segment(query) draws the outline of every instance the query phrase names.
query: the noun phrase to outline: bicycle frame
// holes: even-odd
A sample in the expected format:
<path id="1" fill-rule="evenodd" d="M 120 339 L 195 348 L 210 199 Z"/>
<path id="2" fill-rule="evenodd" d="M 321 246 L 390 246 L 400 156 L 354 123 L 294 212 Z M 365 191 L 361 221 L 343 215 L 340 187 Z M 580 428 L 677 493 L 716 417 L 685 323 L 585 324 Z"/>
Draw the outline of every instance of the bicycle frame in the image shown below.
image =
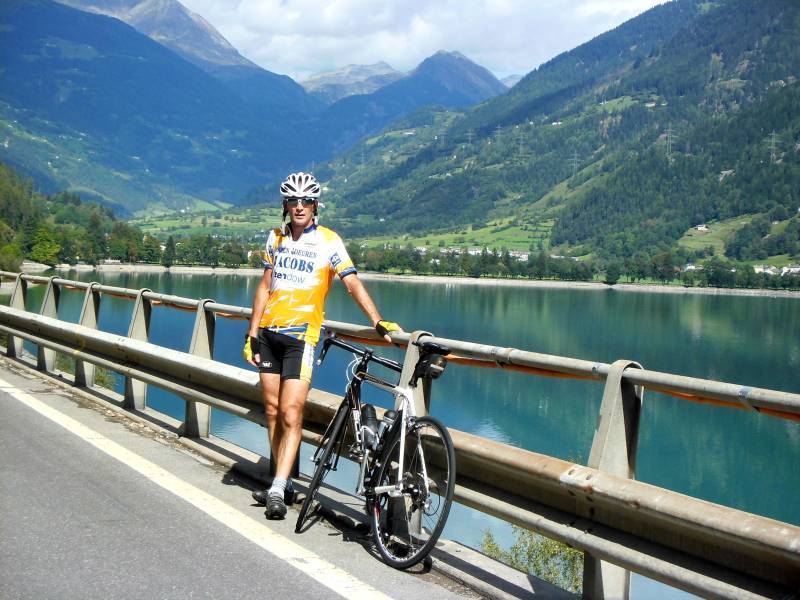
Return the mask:
<path id="1" fill-rule="evenodd" d="M 393 424 L 393 428 L 399 427 L 400 442 L 399 461 L 397 468 L 397 483 L 393 485 L 372 487 L 372 491 L 376 496 L 387 492 L 391 498 L 402 495 L 402 474 L 404 470 L 405 446 L 409 420 L 416 417 L 410 388 L 394 385 L 365 371 L 356 374 L 361 380 L 392 394 L 400 402 L 395 405 L 399 407 L 400 421 Z M 430 491 L 427 488 L 428 484 L 427 471 L 423 451 L 420 455 L 426 494 Z M 360 493 L 364 494 L 363 477 L 359 483 Z M 392 431 L 388 431 L 383 433 L 387 440 L 392 436 Z M 366 470 L 362 468 L 362 475 Z"/>
<path id="2" fill-rule="evenodd" d="M 376 496 L 387 494 L 391 497 L 398 497 L 403 495 L 403 478 L 406 441 L 406 435 L 410 420 L 416 417 L 411 388 L 393 384 L 368 372 L 368 364 L 373 361 L 391 368 L 398 368 L 384 359 L 375 358 L 370 350 L 360 356 L 355 367 L 348 366 L 348 370 L 352 373 L 345 395 L 350 413 L 349 418 L 352 425 L 357 453 L 348 452 L 349 458 L 355 458 L 360 464 L 356 494 L 366 496 L 369 492 Z M 400 418 L 392 425 L 392 429 L 383 433 L 385 442 L 391 439 L 393 435 L 400 435 L 400 448 L 396 482 L 392 485 L 374 487 L 367 489 L 366 483 L 368 470 L 374 467 L 374 458 L 372 450 L 367 443 L 364 431 L 365 427 L 361 421 L 361 385 L 363 381 L 394 396 Z M 422 470 L 426 497 L 429 492 L 428 485 L 427 469 L 424 458 L 424 452 L 420 452 Z M 335 471 L 345 443 L 343 436 L 331 469 Z M 317 460 L 321 447 L 315 451 L 312 461 Z M 348 347 L 336 344 L 348 351 Z"/>

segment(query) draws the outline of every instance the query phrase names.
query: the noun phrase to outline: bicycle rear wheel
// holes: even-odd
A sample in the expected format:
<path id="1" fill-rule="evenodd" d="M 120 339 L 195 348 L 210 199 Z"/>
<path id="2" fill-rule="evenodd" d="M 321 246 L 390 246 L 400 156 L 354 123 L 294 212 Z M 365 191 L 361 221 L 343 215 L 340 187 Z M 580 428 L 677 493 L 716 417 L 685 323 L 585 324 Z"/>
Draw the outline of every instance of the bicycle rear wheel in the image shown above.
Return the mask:
<path id="1" fill-rule="evenodd" d="M 371 515 L 373 539 L 384 561 L 393 568 L 404 569 L 414 566 L 426 557 L 434 547 L 444 527 L 452 503 L 455 481 L 455 455 L 452 441 L 446 428 L 435 418 L 425 416 L 415 420 L 406 434 L 403 471 L 400 475 L 401 481 L 401 493 L 393 498 L 387 493 L 378 494 L 371 504 Z M 400 435 L 388 445 L 373 483 L 377 486 L 395 485 L 398 481 L 398 470 L 400 451 Z"/>
<path id="2" fill-rule="evenodd" d="M 345 399 L 340 405 L 332 420 L 324 434 L 315 459 L 316 467 L 305 498 L 300 509 L 295 528 L 296 534 L 301 531 L 320 486 L 322 482 L 332 467 L 337 457 L 337 453 L 346 429 L 346 420 L 349 415 L 349 402 Z"/>

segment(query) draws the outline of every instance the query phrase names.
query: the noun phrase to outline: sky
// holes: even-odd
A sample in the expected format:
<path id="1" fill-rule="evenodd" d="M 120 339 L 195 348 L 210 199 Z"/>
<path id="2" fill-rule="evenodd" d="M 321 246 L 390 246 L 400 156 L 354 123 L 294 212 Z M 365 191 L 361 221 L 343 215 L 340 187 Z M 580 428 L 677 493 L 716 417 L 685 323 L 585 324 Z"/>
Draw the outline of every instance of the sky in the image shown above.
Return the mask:
<path id="1" fill-rule="evenodd" d="M 288 75 L 299 82 L 313 74 L 355 64 L 368 64 L 384 61 L 397 70 L 408 71 L 438 50 L 459 51 L 500 78 L 513 74 L 524 75 L 555 56 L 579 45 L 660 3 L 665 0 L 179 0 L 190 10 L 204 17 L 244 56 L 269 71 Z"/>

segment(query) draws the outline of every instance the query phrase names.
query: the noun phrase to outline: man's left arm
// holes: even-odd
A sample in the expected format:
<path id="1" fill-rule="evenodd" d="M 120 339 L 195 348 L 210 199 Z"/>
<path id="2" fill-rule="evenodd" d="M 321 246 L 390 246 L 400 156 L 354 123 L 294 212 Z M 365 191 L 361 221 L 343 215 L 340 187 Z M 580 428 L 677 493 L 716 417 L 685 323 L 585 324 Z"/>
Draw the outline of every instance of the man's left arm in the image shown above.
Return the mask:
<path id="1" fill-rule="evenodd" d="M 351 296 L 368 318 L 373 326 L 380 331 L 378 327 L 381 322 L 386 323 L 382 318 L 370 295 L 356 273 L 354 272 L 341 278 L 342 282 Z M 383 336 L 386 341 L 392 343 L 391 337 L 387 332 Z M 402 331 L 398 325 L 397 329 L 389 329 L 388 331 Z"/>

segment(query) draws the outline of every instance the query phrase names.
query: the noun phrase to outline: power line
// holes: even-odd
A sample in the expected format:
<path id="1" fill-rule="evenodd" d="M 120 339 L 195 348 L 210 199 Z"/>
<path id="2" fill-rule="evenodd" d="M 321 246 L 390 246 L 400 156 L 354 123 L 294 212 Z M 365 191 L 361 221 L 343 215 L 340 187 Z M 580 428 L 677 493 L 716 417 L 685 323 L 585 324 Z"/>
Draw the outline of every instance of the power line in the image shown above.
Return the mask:
<path id="1" fill-rule="evenodd" d="M 568 162 L 572 167 L 572 177 L 575 177 L 577 173 L 578 162 L 578 157 L 577 150 L 574 150 L 573 155 L 568 161 Z"/>
<path id="2" fill-rule="evenodd" d="M 667 160 L 671 165 L 672 159 L 672 145 L 675 137 L 676 137 L 672 128 L 671 125 L 668 124 L 665 134 L 666 134 L 667 152 Z"/>
<path id="3" fill-rule="evenodd" d="M 770 136 L 770 164 L 775 164 L 777 157 L 776 131 L 773 130 Z"/>

